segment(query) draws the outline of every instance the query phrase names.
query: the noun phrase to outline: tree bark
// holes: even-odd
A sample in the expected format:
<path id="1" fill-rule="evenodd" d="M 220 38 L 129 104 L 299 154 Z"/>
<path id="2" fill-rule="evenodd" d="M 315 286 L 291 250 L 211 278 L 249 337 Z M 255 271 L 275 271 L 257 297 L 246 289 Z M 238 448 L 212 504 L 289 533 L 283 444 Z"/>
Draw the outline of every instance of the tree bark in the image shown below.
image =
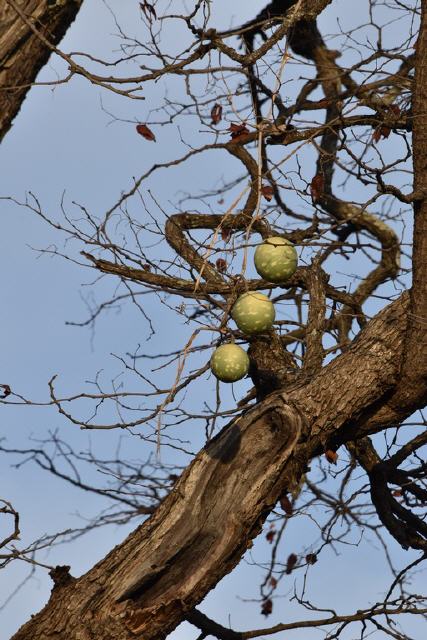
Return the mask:
<path id="1" fill-rule="evenodd" d="M 11 127 L 13 120 L 17 114 L 26 95 L 41 68 L 45 65 L 52 51 L 40 39 L 21 18 L 8 0 L 0 0 L 0 142 Z M 21 0 L 17 3 L 37 29 L 46 37 L 53 46 L 57 45 L 76 16 L 84 0 L 69 0 L 53 3 L 46 0 Z"/>
<path id="2" fill-rule="evenodd" d="M 421 23 L 416 48 L 415 79 L 412 104 L 413 120 L 413 138 L 414 190 L 419 196 L 414 205 L 414 221 L 412 263 L 413 269 L 405 347 L 402 353 L 402 363 L 398 383 L 392 393 L 375 410 L 363 415 L 353 426 L 354 433 L 357 433 L 359 438 L 373 432 L 387 424 L 399 424 L 411 411 L 411 407 L 424 407 L 427 401 L 427 64 L 427 0 L 421 0 Z"/>
<path id="3" fill-rule="evenodd" d="M 142 525 L 83 577 L 55 587 L 47 606 L 18 631 L 12 640 L 58 640 L 129 639 L 159 640 L 171 632 L 219 581 L 235 567 L 260 530 L 264 520 L 282 493 L 296 485 L 311 459 L 347 432 L 348 426 L 364 411 L 378 403 L 396 383 L 403 349 L 409 298 L 404 293 L 400 299 L 385 309 L 371 321 L 347 351 L 327 366 L 316 376 L 286 392 L 273 394 L 230 424 L 199 453 L 153 516 Z"/>
<path id="4" fill-rule="evenodd" d="M 221 579 L 235 567 L 260 530 L 267 515 L 282 493 L 295 487 L 312 458 L 332 444 L 336 446 L 357 435 L 357 429 L 363 425 L 365 434 L 389 426 L 390 415 L 398 415 L 400 421 L 425 403 L 425 358 L 419 349 L 426 341 L 426 204 L 424 199 L 417 203 L 415 215 L 414 282 L 411 296 L 405 294 L 371 320 L 347 351 L 319 372 L 283 392 L 274 393 L 227 426 L 199 453 L 153 516 L 137 529 L 80 579 L 68 578 L 61 569 L 48 604 L 16 633 L 12 640 L 97 640 L 164 639 Z M 27 28 L 6 48 L 8 24 L 0 29 L 0 49 L 2 64 L 0 71 L 0 86 L 12 83 L 15 89 L 0 94 L 0 134 L 4 135 L 35 75 L 50 54 Z M 427 42 L 425 13 L 427 1 L 422 1 L 422 23 L 417 51 L 417 75 L 414 105 L 415 188 L 424 192 L 427 184 L 426 139 L 427 72 L 421 67 L 426 55 Z M 20 52 L 25 51 L 21 62 L 31 56 L 32 45 L 39 56 L 31 75 L 26 62 L 18 83 L 11 70 L 20 67 Z M 409 380 L 412 386 L 398 410 L 390 400 L 405 392 Z M 47 2 L 27 2 L 35 11 L 44 8 L 39 17 L 47 17 Z M 65 21 L 61 27 L 45 26 L 51 38 L 65 31 Z M 74 18 L 77 3 L 63 4 L 63 10 L 74 8 Z M 411 356 L 405 358 L 405 348 Z"/>
<path id="5" fill-rule="evenodd" d="M 411 306 L 408 327 L 408 331 L 403 370 L 403 374 L 410 387 L 414 385 L 422 392 L 425 398 L 427 394 L 427 1 L 423 0 L 420 29 L 416 49 L 415 80 L 413 98 L 413 151 L 414 173 L 414 191 L 422 195 L 414 204 L 414 222 L 412 266 L 413 270 L 412 280 L 412 287 L 410 292 Z"/>

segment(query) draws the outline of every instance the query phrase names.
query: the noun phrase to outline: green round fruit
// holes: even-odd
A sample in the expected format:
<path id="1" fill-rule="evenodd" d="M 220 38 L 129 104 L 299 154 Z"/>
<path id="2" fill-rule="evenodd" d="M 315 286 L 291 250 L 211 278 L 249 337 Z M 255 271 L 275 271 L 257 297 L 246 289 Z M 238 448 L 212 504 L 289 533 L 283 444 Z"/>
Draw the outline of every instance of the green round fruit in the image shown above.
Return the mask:
<path id="1" fill-rule="evenodd" d="M 297 253 L 292 243 L 283 237 L 275 236 L 267 239 L 260 245 L 256 249 L 254 257 L 255 268 L 260 276 L 269 282 L 278 283 L 283 282 L 293 275 L 296 270 L 298 258 Z"/>
<path id="2" fill-rule="evenodd" d="M 249 358 L 245 350 L 234 344 L 230 343 L 219 346 L 212 355 L 210 362 L 211 369 L 214 375 L 221 381 L 230 383 L 241 379 L 248 373 L 249 365 Z"/>
<path id="3" fill-rule="evenodd" d="M 267 296 L 261 293 L 252 291 L 244 294 L 239 297 L 232 309 L 231 315 L 240 330 L 248 335 L 260 333 L 267 331 L 271 328 L 275 318 L 275 311 L 274 306 Z"/>

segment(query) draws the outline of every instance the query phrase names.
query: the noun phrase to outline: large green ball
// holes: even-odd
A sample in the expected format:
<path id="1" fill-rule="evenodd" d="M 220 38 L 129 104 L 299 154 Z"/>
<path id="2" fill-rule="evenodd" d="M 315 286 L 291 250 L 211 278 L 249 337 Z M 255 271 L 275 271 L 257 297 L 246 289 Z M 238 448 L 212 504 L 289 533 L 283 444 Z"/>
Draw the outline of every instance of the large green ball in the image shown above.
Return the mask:
<path id="1" fill-rule="evenodd" d="M 232 309 L 231 315 L 240 330 L 248 335 L 261 333 L 267 331 L 271 328 L 275 318 L 275 310 L 273 304 L 266 295 L 258 292 L 247 292 L 239 297 Z"/>
<path id="2" fill-rule="evenodd" d="M 220 380 L 224 382 L 234 382 L 242 378 L 248 373 L 249 365 L 249 359 L 245 350 L 234 344 L 230 343 L 219 346 L 212 355 L 210 363 L 211 369 L 214 375 Z"/>
<path id="3" fill-rule="evenodd" d="M 297 253 L 292 243 L 283 237 L 270 237 L 257 247 L 254 258 L 255 267 L 259 275 L 266 280 L 270 282 L 277 283 L 283 282 L 293 275 L 296 270 L 298 258 Z"/>

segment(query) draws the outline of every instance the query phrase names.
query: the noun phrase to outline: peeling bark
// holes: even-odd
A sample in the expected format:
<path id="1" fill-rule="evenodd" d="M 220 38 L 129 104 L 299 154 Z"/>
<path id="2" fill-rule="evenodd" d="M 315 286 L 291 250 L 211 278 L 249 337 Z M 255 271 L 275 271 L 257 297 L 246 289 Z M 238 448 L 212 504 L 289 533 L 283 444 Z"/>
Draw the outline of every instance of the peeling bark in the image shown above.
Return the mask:
<path id="1" fill-rule="evenodd" d="M 23 101 L 38 73 L 45 64 L 51 54 L 51 50 L 33 33 L 28 25 L 24 23 L 15 10 L 7 0 L 0 0 L 0 141 L 9 130 L 15 117 L 19 111 Z M 64 2 L 50 3 L 46 0 L 21 0 L 17 3 L 37 28 L 49 41 L 54 46 L 58 44 L 75 18 L 84 0 L 68 0 Z"/>

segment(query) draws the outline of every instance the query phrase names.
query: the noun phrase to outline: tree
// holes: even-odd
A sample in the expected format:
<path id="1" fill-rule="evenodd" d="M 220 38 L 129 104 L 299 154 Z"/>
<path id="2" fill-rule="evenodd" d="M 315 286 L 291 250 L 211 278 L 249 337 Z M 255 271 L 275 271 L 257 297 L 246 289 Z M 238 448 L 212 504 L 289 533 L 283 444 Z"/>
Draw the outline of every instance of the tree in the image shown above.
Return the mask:
<path id="1" fill-rule="evenodd" d="M 109 306 L 130 298 L 138 306 L 141 291 L 155 292 L 166 306 L 171 298 L 181 300 L 175 311 L 193 327 L 189 339 L 172 354 L 178 365 L 174 382 L 167 390 L 155 385 L 140 368 L 137 352 L 121 362 L 147 388 L 144 392 L 105 391 L 98 380 L 96 392 L 74 398 L 57 395 L 54 378 L 49 383 L 50 403 L 74 425 L 95 430 L 133 430 L 152 425 L 159 449 L 174 424 L 201 416 L 183 405 L 184 392 L 207 376 L 212 348 L 230 339 L 249 346 L 251 388 L 232 405 L 219 384 L 213 410 L 209 399 L 201 418 L 206 424 L 206 443 L 179 477 L 162 478 L 151 505 L 127 495 L 132 471 L 119 473 L 120 500 L 150 517 L 87 574 L 75 580 L 63 566 L 50 572 L 55 583 L 49 603 L 14 635 L 14 640 L 50 638 L 162 639 L 184 619 L 217 638 L 254 637 L 293 628 L 334 626 L 336 638 L 354 621 L 392 637 L 407 638 L 392 622 L 397 615 L 427 613 L 425 598 L 407 591 L 407 570 L 398 572 L 383 602 L 362 611 L 285 624 L 275 629 L 240 634 L 217 625 L 194 607 L 237 564 L 279 502 L 282 510 L 276 524 L 316 510 L 315 501 L 332 506 L 334 515 L 322 525 L 322 547 L 341 541 L 334 527 L 338 518 L 345 518 L 349 529 L 366 528 L 381 538 L 385 531 L 404 548 L 420 552 L 407 568 L 418 567 L 426 552 L 427 527 L 423 510 L 427 496 L 424 450 L 427 438 L 423 416 L 405 422 L 424 407 L 426 396 L 426 164 L 426 3 L 408 8 L 398 1 L 382 6 L 370 1 L 364 29 L 375 34 L 376 45 L 343 31 L 337 35 L 337 51 L 316 23 L 331 1 L 272 1 L 255 18 L 226 31 L 216 30 L 211 0 L 197 0 L 192 10 L 170 15 L 168 4 L 140 2 L 140 18 L 150 36 L 142 43 L 122 33 L 121 58 L 112 65 L 87 54 L 87 68 L 75 62 L 77 55 L 59 53 L 69 67 L 68 76 L 78 74 L 104 89 L 140 101 L 146 85 L 176 76 L 184 81 L 185 97 L 166 98 L 150 122 L 136 122 L 135 132 L 147 145 L 156 143 L 156 127 L 183 121 L 198 122 L 185 154 L 148 169 L 100 219 L 81 205 L 77 219 L 63 208 L 63 220 L 52 220 L 32 194 L 23 204 L 79 246 L 80 256 L 96 273 L 113 275 L 121 284 Z M 189 180 L 178 213 L 165 212 L 155 193 L 149 205 L 141 188 L 157 170 L 170 171 L 206 153 L 231 155 L 243 168 L 243 174 L 221 182 L 204 194 Z M 296 245 L 300 253 L 300 268 L 284 282 L 275 284 L 256 277 L 251 267 L 253 246 L 259 243 L 258 235 L 265 239 L 280 234 Z M 234 327 L 230 315 L 239 294 L 259 290 L 269 294 L 278 312 L 273 330 L 250 337 Z M 55 44 L 31 17 L 37 8 L 6 0 L 7 9 L 16 13 L 16 29 L 30 29 L 40 57 L 24 81 L 32 79 Z M 317 562 L 321 548 L 299 558 L 292 552 L 283 567 L 273 555 L 263 595 L 263 614 L 269 615 L 277 578 Z M 336 464 L 338 448 L 348 451 L 348 461 L 337 475 L 338 498 L 328 492 L 329 466 Z M 409 30 L 388 45 L 387 26 L 395 10 Z M 346 260 L 358 271 L 355 289 L 332 272 Z M 180 51 L 167 52 L 167 24 L 177 24 L 183 37 Z M 412 257 L 406 256 L 407 233 L 402 214 L 414 211 Z M 95 408 L 88 420 L 68 407 L 92 399 Z M 119 422 L 97 418 L 107 401 L 119 410 Z M 13 517 L 17 528 L 2 544 L 7 549 L 19 530 L 16 510 L 6 501 L 3 513 Z M 4 402 L 32 403 L 4 384 Z M 399 269 L 400 255 L 411 261 L 412 285 Z M 150 238 L 164 238 L 169 251 L 150 250 Z M 46 451 L 31 454 L 58 475 Z M 115 69 L 136 60 L 136 74 L 124 75 Z M 131 198 L 138 199 L 146 217 L 132 213 Z M 414 185 L 406 184 L 412 148 Z M 154 207 L 167 218 L 163 229 L 152 211 Z M 18 44 L 15 55 L 26 61 L 28 52 Z M 373 303 L 379 300 L 383 307 L 371 318 Z M 106 305 L 101 305 L 90 316 L 92 322 Z M 160 400 L 153 408 L 147 404 L 151 396 Z M 79 459 L 75 452 L 66 451 L 69 460 Z M 365 505 L 368 494 L 375 513 Z"/>
<path id="2" fill-rule="evenodd" d="M 43 2 L 36 0 L 25 3 L 25 7 L 20 7 L 18 3 L 3 1 L 0 7 L 0 53 L 1 57 L 0 78 L 0 85 L 2 89 L 0 96 L 0 108 L 1 112 L 0 129 L 0 141 L 8 130 L 37 74 L 47 61 L 51 53 L 62 38 L 67 29 L 74 19 L 82 3 L 82 0 L 73 0 L 69 2 L 58 2 L 54 0 Z"/>

